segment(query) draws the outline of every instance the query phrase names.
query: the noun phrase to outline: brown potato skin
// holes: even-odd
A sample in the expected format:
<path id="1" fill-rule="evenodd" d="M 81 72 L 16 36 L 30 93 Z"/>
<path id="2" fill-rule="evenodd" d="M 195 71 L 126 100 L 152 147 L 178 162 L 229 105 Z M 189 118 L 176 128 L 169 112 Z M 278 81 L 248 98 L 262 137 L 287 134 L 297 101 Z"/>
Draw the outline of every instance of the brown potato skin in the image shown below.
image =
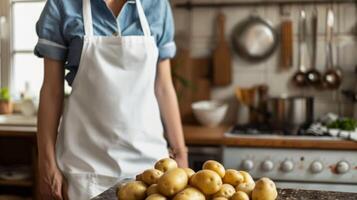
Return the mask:
<path id="1" fill-rule="evenodd" d="M 223 180 L 223 183 L 229 184 L 235 186 L 239 185 L 239 184 L 244 182 L 244 177 L 239 171 L 232 169 L 227 169 L 225 175 L 222 180 Z"/>
<path id="2" fill-rule="evenodd" d="M 216 161 L 212 160 L 207 160 L 209 161 L 206 161 L 203 165 L 202 169 L 205 169 L 214 171 L 222 178 L 223 178 L 225 174 L 225 170 L 224 166 L 220 163 Z"/>
<path id="3" fill-rule="evenodd" d="M 229 199 L 232 200 L 249 200 L 249 196 L 244 192 L 240 191 L 238 191 Z"/>
<path id="4" fill-rule="evenodd" d="M 184 169 L 180 168 L 176 168 L 168 171 L 158 180 L 158 189 L 160 193 L 167 197 L 170 197 L 174 195 L 184 189 L 185 189 L 188 183 L 188 177 Z"/>
<path id="5" fill-rule="evenodd" d="M 224 197 L 215 197 L 211 199 L 214 200 L 230 200 Z"/>
<path id="6" fill-rule="evenodd" d="M 170 158 L 166 158 L 162 159 L 156 162 L 154 168 L 159 170 L 165 173 L 166 172 L 172 169 L 178 168 L 177 162 L 174 160 Z"/>
<path id="7" fill-rule="evenodd" d="M 155 169 L 147 169 L 149 170 L 145 170 L 141 175 L 141 178 L 143 182 L 144 182 L 148 185 L 156 184 L 161 176 L 164 174 L 162 171 Z"/>
<path id="8" fill-rule="evenodd" d="M 168 200 L 166 197 L 160 194 L 152 194 L 148 196 L 145 200 Z"/>
<path id="9" fill-rule="evenodd" d="M 116 191 L 118 200 L 276 200 L 278 195 L 275 183 L 271 179 L 264 177 L 255 182 L 252 176 L 247 171 L 240 171 L 233 169 L 225 169 L 223 165 L 216 161 L 212 160 L 206 161 L 202 166 L 202 170 L 196 172 L 190 168 L 179 168 L 175 160 L 168 158 L 163 158 L 155 163 L 154 169 L 148 169 L 137 175 L 135 180 L 128 182 L 128 181 L 118 186 Z"/>
<path id="10" fill-rule="evenodd" d="M 154 194 L 160 193 L 159 192 L 157 184 L 153 184 L 149 186 L 146 191 L 147 196 L 151 196 L 149 195 Z"/>
<path id="11" fill-rule="evenodd" d="M 222 180 L 220 176 L 215 172 L 211 170 L 199 170 L 195 175 L 194 174 L 190 180 L 190 185 L 196 187 L 194 188 L 198 188 L 203 194 L 207 195 L 211 195 L 219 191 L 222 185 Z"/>
<path id="12" fill-rule="evenodd" d="M 254 181 L 252 177 L 248 172 L 244 171 L 239 171 L 240 175 L 241 173 L 244 178 L 244 181 L 242 182 L 246 183 L 250 183 L 254 182 Z"/>
<path id="13" fill-rule="evenodd" d="M 206 199 L 204 195 L 198 189 L 191 187 L 189 187 L 185 189 L 177 194 L 176 195 L 172 200 L 204 200 Z"/>
<path id="14" fill-rule="evenodd" d="M 253 182 L 248 182 L 246 183 L 242 183 L 237 186 L 236 187 L 236 191 L 240 191 L 244 192 L 250 197 L 251 197 L 253 189 L 255 188 L 255 183 Z"/>
<path id="15" fill-rule="evenodd" d="M 138 181 L 133 181 L 125 184 L 118 190 L 117 195 L 119 200 L 144 200 L 146 196 L 146 191 L 147 187 L 144 182 Z"/>
<path id="16" fill-rule="evenodd" d="M 228 199 L 236 192 L 235 188 L 232 185 L 228 184 L 223 184 L 220 190 L 213 195 L 213 197 L 224 197 Z"/>
<path id="17" fill-rule="evenodd" d="M 195 173 L 195 171 L 190 168 L 183 168 L 188 176 L 188 178 L 191 178 Z"/>
<path id="18" fill-rule="evenodd" d="M 275 200 L 277 197 L 277 190 L 275 185 L 273 181 L 268 178 L 264 177 L 257 181 L 254 189 L 252 193 L 252 199 L 255 200 Z"/>

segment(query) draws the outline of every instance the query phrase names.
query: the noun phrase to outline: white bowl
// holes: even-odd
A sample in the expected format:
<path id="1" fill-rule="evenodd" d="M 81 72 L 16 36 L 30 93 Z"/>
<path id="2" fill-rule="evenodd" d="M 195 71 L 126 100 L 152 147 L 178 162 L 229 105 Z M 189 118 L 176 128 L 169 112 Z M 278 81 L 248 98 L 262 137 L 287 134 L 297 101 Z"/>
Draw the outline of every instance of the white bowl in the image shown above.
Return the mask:
<path id="1" fill-rule="evenodd" d="M 217 101 L 198 101 L 200 102 L 195 102 L 190 106 L 192 106 L 193 112 L 197 120 L 203 125 L 209 127 L 215 127 L 219 125 L 223 120 L 226 114 L 228 107 L 228 105 Z"/>

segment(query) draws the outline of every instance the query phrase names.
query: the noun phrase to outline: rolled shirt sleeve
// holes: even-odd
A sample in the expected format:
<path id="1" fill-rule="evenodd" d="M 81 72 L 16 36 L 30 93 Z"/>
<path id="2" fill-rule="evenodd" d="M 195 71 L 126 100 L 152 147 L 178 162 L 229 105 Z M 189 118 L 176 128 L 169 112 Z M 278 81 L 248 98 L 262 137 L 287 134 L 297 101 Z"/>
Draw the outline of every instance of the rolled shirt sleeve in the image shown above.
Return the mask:
<path id="1" fill-rule="evenodd" d="M 162 0 L 165 2 L 163 6 L 162 13 L 163 19 L 162 24 L 163 22 L 162 29 L 162 33 L 159 37 L 157 43 L 158 43 L 159 53 L 159 58 L 160 60 L 169 59 L 174 57 L 176 53 L 176 45 L 174 41 L 175 28 L 174 27 L 174 21 L 170 4 L 167 0 Z"/>
<path id="2" fill-rule="evenodd" d="M 47 57 L 52 59 L 64 61 L 66 60 L 68 48 L 63 35 L 63 30 L 62 26 L 63 26 L 61 15 L 61 10 L 62 8 L 61 1 L 55 0 L 47 0 L 46 4 L 44 8 L 36 25 L 36 31 L 39 38 L 34 50 L 35 55 L 39 57 Z"/>

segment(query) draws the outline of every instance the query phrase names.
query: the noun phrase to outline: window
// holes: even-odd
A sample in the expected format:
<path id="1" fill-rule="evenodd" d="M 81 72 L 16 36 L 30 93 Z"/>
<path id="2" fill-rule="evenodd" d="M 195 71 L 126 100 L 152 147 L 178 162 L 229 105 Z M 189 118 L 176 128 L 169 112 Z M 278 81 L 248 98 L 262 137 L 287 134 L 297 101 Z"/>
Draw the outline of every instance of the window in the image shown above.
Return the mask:
<path id="1" fill-rule="evenodd" d="M 37 37 L 35 27 L 37 21 L 45 4 L 45 0 L 12 0 L 11 4 L 12 18 L 12 33 L 11 31 L 12 44 L 11 53 L 12 57 L 11 78 L 11 85 L 12 93 L 15 98 L 20 96 L 21 93 L 27 90 L 31 96 L 36 97 L 39 93 L 43 78 L 43 60 L 38 58 L 33 53 L 33 49 L 37 42 Z"/>
<path id="2" fill-rule="evenodd" d="M 38 96 L 43 77 L 43 60 L 38 58 L 33 53 L 34 45 L 35 47 L 37 40 L 36 30 L 35 26 L 38 19 L 45 4 L 45 0 L 14 0 L 11 2 L 12 20 L 12 44 L 11 53 L 12 57 L 11 74 L 11 86 L 12 92 L 15 98 L 20 96 L 21 93 L 27 90 L 31 96 Z"/>

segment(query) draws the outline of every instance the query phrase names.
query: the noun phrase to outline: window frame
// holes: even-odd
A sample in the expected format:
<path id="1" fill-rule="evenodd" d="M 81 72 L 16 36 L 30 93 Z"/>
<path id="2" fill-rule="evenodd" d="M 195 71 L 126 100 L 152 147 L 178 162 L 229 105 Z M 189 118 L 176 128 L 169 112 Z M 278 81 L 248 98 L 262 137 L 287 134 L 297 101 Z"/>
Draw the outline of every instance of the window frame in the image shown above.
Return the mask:
<path id="1" fill-rule="evenodd" d="M 17 3 L 29 3 L 46 2 L 46 0 L 8 0 L 9 2 L 9 12 L 10 10 L 9 17 L 9 23 L 8 27 L 10 31 L 9 32 L 9 50 L 10 56 L 7 67 L 4 67 L 1 72 L 6 74 L 8 78 L 3 81 L 3 78 L 1 81 L 1 85 L 6 87 L 6 86 L 10 88 L 11 93 L 13 93 L 15 88 L 14 87 L 15 74 L 14 73 L 14 59 L 16 54 L 32 54 L 34 57 L 33 50 L 34 49 L 22 50 L 15 50 L 14 45 L 15 38 L 14 35 L 14 20 L 15 22 L 14 5 Z"/>

